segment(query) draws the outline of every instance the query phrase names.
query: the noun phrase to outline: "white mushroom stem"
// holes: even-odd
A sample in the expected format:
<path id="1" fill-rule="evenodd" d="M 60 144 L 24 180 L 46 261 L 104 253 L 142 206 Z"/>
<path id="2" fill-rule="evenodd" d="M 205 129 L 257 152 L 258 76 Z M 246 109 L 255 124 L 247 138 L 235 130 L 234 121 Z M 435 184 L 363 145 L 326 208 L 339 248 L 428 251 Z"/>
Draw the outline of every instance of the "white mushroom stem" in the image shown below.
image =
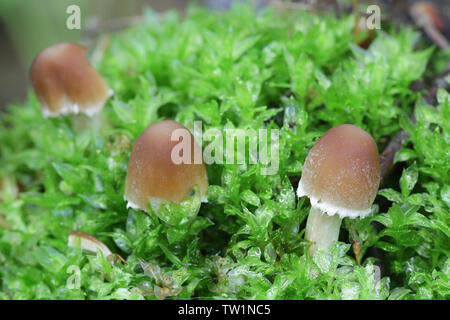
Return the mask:
<path id="1" fill-rule="evenodd" d="M 93 236 L 84 232 L 80 231 L 71 230 L 69 235 L 68 242 L 68 246 L 76 249 L 79 245 L 83 250 L 96 254 L 99 249 L 105 258 L 109 257 L 112 253 L 108 247 L 102 242 Z"/>
<path id="2" fill-rule="evenodd" d="M 81 114 L 74 114 L 69 116 L 70 119 L 75 130 L 75 131 L 80 132 L 87 130 L 93 130 L 94 132 L 98 132 L 102 126 L 102 124 L 104 120 L 102 113 L 98 113 L 91 116 L 85 115 L 87 114 L 83 114 L 79 113 Z"/>
<path id="3" fill-rule="evenodd" d="M 331 248 L 336 241 L 338 240 L 342 219 L 337 213 L 331 216 L 317 208 L 313 207 L 312 206 L 307 220 L 305 235 L 305 239 L 311 242 L 311 244 L 309 248 L 309 252 L 311 256 L 320 248 L 325 250 Z"/>

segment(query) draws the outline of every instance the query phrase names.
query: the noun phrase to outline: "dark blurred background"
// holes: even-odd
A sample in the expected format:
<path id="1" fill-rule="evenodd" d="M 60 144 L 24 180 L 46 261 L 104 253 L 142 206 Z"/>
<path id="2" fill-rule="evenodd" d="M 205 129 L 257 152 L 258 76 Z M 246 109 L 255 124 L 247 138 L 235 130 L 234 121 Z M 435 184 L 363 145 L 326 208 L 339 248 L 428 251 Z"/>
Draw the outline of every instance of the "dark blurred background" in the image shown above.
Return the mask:
<path id="1" fill-rule="evenodd" d="M 118 29 L 133 22 L 141 14 L 144 7 L 150 7 L 159 12 L 163 12 L 169 9 L 175 9 L 183 12 L 191 2 L 201 6 L 207 6 L 215 10 L 226 10 L 233 0 L 94 0 L 0 0 L 0 110 L 10 103 L 20 103 L 25 99 L 28 86 L 28 71 L 33 59 L 39 51 L 57 42 L 68 41 L 83 43 L 90 37 L 95 39 L 96 34 L 102 30 L 110 28 Z M 345 12 L 351 12 L 352 0 L 307 0 L 303 1 L 287 0 L 253 0 L 258 6 L 271 5 L 278 7 L 304 7 L 312 8 L 316 7 L 321 10 L 339 10 Z M 360 8 L 368 4 L 377 4 L 381 6 L 383 15 L 387 14 L 389 19 L 396 19 L 403 23 L 408 23 L 408 7 L 416 1 L 410 0 L 378 0 L 366 1 L 358 0 Z M 81 30 L 67 30 L 66 25 L 66 20 L 69 15 L 66 12 L 67 7 L 74 4 L 81 8 Z M 449 35 L 450 0 L 434 0 L 433 2 L 444 22 L 445 27 L 444 34 Z"/>

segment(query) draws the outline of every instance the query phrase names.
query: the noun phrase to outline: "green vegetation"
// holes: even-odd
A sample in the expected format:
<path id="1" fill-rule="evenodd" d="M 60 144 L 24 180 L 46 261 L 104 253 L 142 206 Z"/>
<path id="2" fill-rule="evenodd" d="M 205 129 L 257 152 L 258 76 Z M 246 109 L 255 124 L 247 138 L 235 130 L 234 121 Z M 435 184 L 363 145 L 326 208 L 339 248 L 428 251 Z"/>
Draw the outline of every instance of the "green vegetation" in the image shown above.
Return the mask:
<path id="1" fill-rule="evenodd" d="M 74 130 L 70 119 L 43 118 L 36 97 L 31 92 L 26 103 L 10 107 L 0 120 L 0 175 L 2 184 L 0 210 L 0 299 L 169 299 L 192 298 L 223 299 L 450 299 L 450 147 L 450 98 L 447 92 L 439 89 L 437 106 L 427 106 L 419 94 L 408 89 L 412 81 L 421 80 L 433 50 L 421 47 L 419 34 L 408 29 L 379 31 L 374 41 L 366 51 L 352 44 L 352 17 L 335 18 L 297 12 L 279 14 L 269 11 L 255 12 L 247 6 L 236 6 L 225 14 L 191 8 L 183 20 L 173 11 L 161 18 L 149 10 L 143 24 L 113 36 L 101 62 L 97 67 L 115 93 L 103 110 L 104 124 L 99 132 Z M 207 166 L 210 185 L 207 203 L 202 204 L 199 214 L 180 226 L 179 220 L 126 208 L 123 198 L 126 169 L 132 144 L 148 125 L 160 119 L 174 119 L 189 127 L 194 119 L 203 121 L 203 129 L 250 128 L 280 129 L 279 173 L 269 176 L 260 175 L 261 164 L 236 165 L 214 164 Z M 388 140 L 403 126 L 411 136 L 396 157 L 398 174 L 394 173 L 379 192 L 375 214 L 364 219 L 344 220 L 340 240 L 330 253 L 309 257 L 303 237 L 304 227 L 310 207 L 308 199 L 297 199 L 295 193 L 305 157 L 317 138 L 331 127 L 343 123 L 358 125 L 373 135 L 381 152 Z M 98 238 L 128 262 L 111 264 L 101 254 L 91 255 L 67 245 L 69 230 L 81 230 Z M 81 288 L 67 288 L 68 268 L 73 265 L 81 269 Z M 355 241 L 359 242 L 361 262 L 357 263 L 351 245 Z M 382 280 L 374 278 L 377 259 L 382 265 Z M 414 106 L 418 124 L 414 126 L 408 117 Z"/>

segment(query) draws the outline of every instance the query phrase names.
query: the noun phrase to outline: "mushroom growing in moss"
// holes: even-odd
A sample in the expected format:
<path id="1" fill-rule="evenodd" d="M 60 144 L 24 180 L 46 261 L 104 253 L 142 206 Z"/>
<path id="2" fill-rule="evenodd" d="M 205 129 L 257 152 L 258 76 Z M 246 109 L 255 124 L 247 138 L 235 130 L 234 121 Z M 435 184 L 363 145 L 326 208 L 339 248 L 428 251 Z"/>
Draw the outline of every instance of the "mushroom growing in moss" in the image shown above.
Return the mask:
<path id="1" fill-rule="evenodd" d="M 129 202 L 126 206 L 147 211 L 150 205 L 152 210 L 158 210 L 161 202 L 180 203 L 191 195 L 192 191 L 196 186 L 200 200 L 206 201 L 206 193 L 208 182 L 206 168 L 202 156 L 198 162 L 195 156 L 202 152 L 190 131 L 178 122 L 170 120 L 164 120 L 152 124 L 142 132 L 134 144 L 129 161 L 125 187 L 125 199 Z M 188 161 L 180 162 L 175 151 L 181 142 L 188 146 L 181 151 L 189 153 L 181 156 Z M 183 139 L 180 143 L 180 135 Z"/>
<path id="2" fill-rule="evenodd" d="M 89 62 L 85 55 L 86 51 L 86 47 L 72 43 L 58 43 L 41 51 L 34 60 L 30 69 L 30 76 L 33 88 L 40 103 L 41 109 L 44 116 L 57 117 L 63 115 L 79 114 L 91 117 L 99 113 L 112 93 L 103 79 Z"/>
<path id="3" fill-rule="evenodd" d="M 342 218 L 347 217 L 351 218 L 366 217 L 371 211 L 371 206 L 376 196 L 380 181 L 380 164 L 377 146 L 371 135 L 356 126 L 348 124 L 344 124 L 331 129 L 323 135 L 310 151 L 305 161 L 297 192 L 299 197 L 308 196 L 312 206 L 307 220 L 305 238 L 312 243 L 308 251 L 312 254 L 319 248 L 329 249 L 338 239 Z"/>

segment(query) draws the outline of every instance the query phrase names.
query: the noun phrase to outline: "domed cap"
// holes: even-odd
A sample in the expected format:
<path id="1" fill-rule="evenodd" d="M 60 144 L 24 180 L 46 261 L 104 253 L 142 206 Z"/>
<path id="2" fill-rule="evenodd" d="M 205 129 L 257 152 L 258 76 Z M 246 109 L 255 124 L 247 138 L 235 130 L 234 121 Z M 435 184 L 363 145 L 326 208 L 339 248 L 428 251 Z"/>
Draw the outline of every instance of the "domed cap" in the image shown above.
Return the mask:
<path id="1" fill-rule="evenodd" d="M 368 215 L 380 183 L 380 167 L 378 151 L 375 141 L 367 132 L 354 125 L 345 124 L 333 128 L 326 132 L 313 147 L 306 158 L 297 192 L 299 197 L 307 195 L 310 199 L 311 205 L 330 215 L 338 214 L 341 218 L 346 217 L 364 217 Z"/>
<path id="2" fill-rule="evenodd" d="M 32 85 L 40 103 L 44 116 L 49 116 L 56 117 L 61 115 L 82 113 L 91 116 L 101 111 L 104 104 L 112 92 L 107 86 L 102 78 L 85 57 L 86 47 L 72 43 L 59 43 L 41 51 L 35 59 L 30 70 L 30 76 Z"/>
<path id="3" fill-rule="evenodd" d="M 134 144 L 129 161 L 125 189 L 125 198 L 128 202 L 128 206 L 137 209 L 146 210 L 150 200 L 164 200 L 179 203 L 197 184 L 202 199 L 205 199 L 208 182 L 206 168 L 202 157 L 195 163 L 194 153 L 201 154 L 201 149 L 190 131 L 178 122 L 170 120 L 163 120 L 153 124 L 143 131 Z M 190 148 L 190 161 L 178 163 L 172 159 L 172 149 L 186 139 L 191 140 L 186 142 Z M 171 138 L 174 133 L 179 133 L 181 128 L 182 140 L 178 138 L 178 134 L 175 134 L 176 139 Z"/>

